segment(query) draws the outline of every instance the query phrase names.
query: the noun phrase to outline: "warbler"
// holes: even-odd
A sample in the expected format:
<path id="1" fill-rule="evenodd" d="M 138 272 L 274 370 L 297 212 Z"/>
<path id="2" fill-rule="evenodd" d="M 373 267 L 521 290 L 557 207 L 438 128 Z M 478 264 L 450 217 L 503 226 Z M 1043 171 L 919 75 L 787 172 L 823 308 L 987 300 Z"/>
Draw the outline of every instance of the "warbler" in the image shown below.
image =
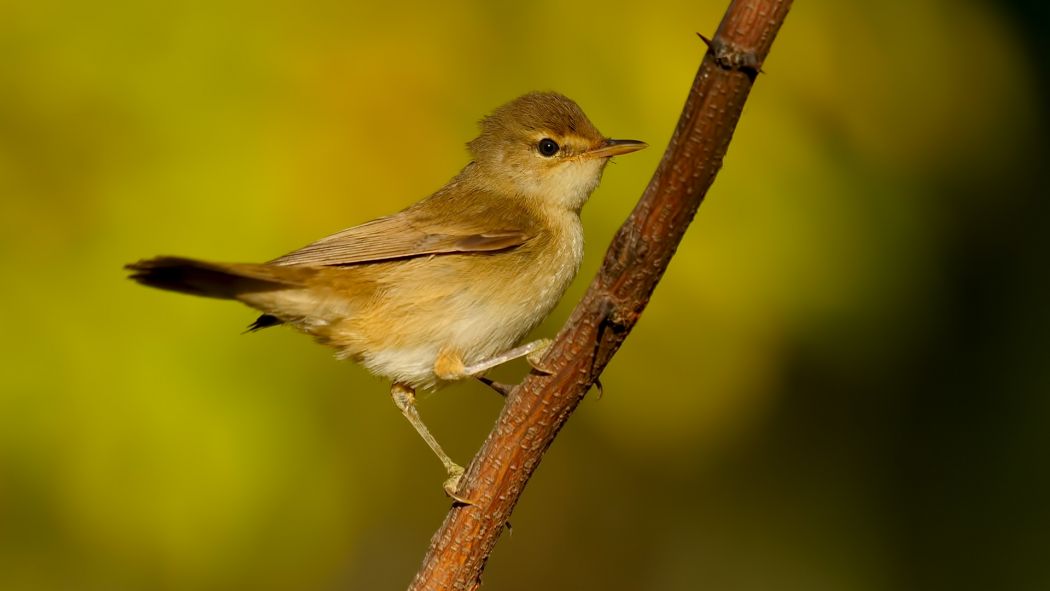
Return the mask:
<path id="1" fill-rule="evenodd" d="M 265 263 L 218 263 L 165 255 L 127 265 L 131 279 L 148 286 L 200 296 L 237 300 L 263 313 L 250 327 L 254 330 L 284 323 L 335 349 L 338 357 L 357 361 L 374 374 L 390 379 L 393 401 L 442 462 L 448 474 L 443 488 L 455 499 L 463 469 L 446 454 L 419 417 L 414 392 L 468 377 L 481 377 L 484 371 L 514 358 L 528 356 L 535 365 L 548 340 L 515 346 L 552 311 L 577 273 L 584 253 L 580 210 L 596 188 L 611 157 L 646 148 L 642 141 L 609 139 L 599 132 L 575 102 L 555 92 L 532 92 L 504 104 L 480 121 L 480 134 L 466 145 L 473 159 L 439 191 L 395 214 L 351 227 Z"/>

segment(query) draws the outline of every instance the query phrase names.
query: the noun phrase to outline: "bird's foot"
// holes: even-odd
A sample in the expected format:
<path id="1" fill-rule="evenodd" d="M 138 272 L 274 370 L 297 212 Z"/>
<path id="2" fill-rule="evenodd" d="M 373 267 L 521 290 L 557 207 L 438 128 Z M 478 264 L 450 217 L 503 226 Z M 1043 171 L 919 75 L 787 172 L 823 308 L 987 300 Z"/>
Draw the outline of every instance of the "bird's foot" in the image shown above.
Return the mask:
<path id="1" fill-rule="evenodd" d="M 444 492 L 457 503 L 465 505 L 475 505 L 473 501 L 463 496 L 459 493 L 459 489 L 463 475 L 465 472 L 464 468 L 456 464 L 452 464 L 446 467 L 448 471 L 448 477 L 443 484 Z"/>
<path id="2" fill-rule="evenodd" d="M 552 343 L 551 339 L 545 338 L 536 341 L 531 344 L 536 346 L 531 351 L 526 354 L 526 360 L 536 372 L 546 375 L 550 375 L 555 372 L 541 363 L 547 351 Z"/>

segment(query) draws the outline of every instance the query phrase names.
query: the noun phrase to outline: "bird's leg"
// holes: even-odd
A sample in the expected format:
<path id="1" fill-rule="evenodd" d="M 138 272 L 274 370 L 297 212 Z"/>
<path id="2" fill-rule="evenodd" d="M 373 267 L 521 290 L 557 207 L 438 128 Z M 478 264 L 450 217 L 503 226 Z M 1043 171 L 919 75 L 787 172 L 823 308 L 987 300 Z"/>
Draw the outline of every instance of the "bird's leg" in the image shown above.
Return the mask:
<path id="1" fill-rule="evenodd" d="M 446 469 L 448 476 L 443 486 L 446 493 L 455 500 L 467 504 L 472 503 L 458 495 L 459 482 L 464 472 L 464 468 L 455 463 L 445 452 L 421 419 L 415 404 L 414 389 L 404 384 L 394 382 L 391 388 L 391 395 L 395 404 L 440 460 Z"/>
<path id="2" fill-rule="evenodd" d="M 514 386 L 497 382 L 481 375 L 487 370 L 507 362 L 524 356 L 532 367 L 539 372 L 547 374 L 553 373 L 540 366 L 539 362 L 551 343 L 551 339 L 542 339 L 511 349 L 501 354 L 468 366 L 465 365 L 460 355 L 448 349 L 442 350 L 439 354 L 434 365 L 434 373 L 441 380 L 451 381 L 473 376 L 505 398 Z"/>
<path id="3" fill-rule="evenodd" d="M 552 373 L 539 366 L 540 360 L 552 341 L 548 339 L 541 339 L 513 348 L 501 354 L 468 366 L 463 367 L 463 374 L 467 376 L 477 375 L 487 370 L 517 358 L 526 357 L 531 366 L 542 373 Z"/>

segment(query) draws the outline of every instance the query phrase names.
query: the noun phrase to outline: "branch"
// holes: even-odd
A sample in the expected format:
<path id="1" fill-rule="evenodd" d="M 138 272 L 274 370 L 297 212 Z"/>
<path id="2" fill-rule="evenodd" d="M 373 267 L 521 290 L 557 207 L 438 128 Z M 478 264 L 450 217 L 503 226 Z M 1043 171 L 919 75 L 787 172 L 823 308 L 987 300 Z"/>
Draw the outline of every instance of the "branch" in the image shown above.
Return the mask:
<path id="1" fill-rule="evenodd" d="M 477 590 L 482 570 L 528 480 L 566 420 L 592 386 L 637 321 L 717 173 L 747 97 L 790 6 L 792 0 L 733 0 L 712 40 L 701 37 L 708 46 L 675 131 L 662 160 L 636 208 L 614 238 L 596 278 L 543 360 L 544 367 L 553 370 L 550 375 L 531 374 L 510 393 L 496 424 L 466 472 L 460 494 L 474 501 L 470 506 L 454 505 L 434 538 L 409 591 Z"/>

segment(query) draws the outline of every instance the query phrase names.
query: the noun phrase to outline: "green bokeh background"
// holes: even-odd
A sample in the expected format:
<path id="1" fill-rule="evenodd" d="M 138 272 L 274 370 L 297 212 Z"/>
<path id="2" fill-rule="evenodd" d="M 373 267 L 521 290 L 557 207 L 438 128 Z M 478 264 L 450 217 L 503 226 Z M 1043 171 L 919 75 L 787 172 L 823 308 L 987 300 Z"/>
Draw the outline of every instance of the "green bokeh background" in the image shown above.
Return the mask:
<path id="1" fill-rule="evenodd" d="M 478 117 L 529 89 L 556 89 L 576 99 L 606 135 L 647 139 L 655 148 L 617 160 L 584 212 L 589 249 L 579 280 L 539 334 L 555 334 L 595 271 L 605 247 L 643 189 L 666 144 L 703 51 L 694 31 L 713 32 L 726 5 L 721 2 L 535 2 L 515 7 L 485 3 L 195 2 L 171 4 L 47 1 L 0 3 L 0 266 L 3 270 L 0 413 L 0 590 L 397 589 L 407 585 L 449 503 L 440 490 L 443 470 L 389 401 L 386 384 L 287 329 L 241 336 L 254 314 L 241 306 L 144 290 L 123 278 L 121 264 L 158 253 L 242 261 L 266 260 L 328 233 L 399 209 L 435 190 L 463 165 Z M 1050 290 L 1047 279 L 1047 11 L 1036 1 L 801 1 L 789 16 L 747 107 L 722 172 L 635 331 L 604 374 L 605 396 L 587 398 L 546 457 L 487 567 L 488 589 L 1050 589 L 1050 435 Z M 423 398 L 421 413 L 454 456 L 467 462 L 491 426 L 502 402 L 478 384 L 462 384 Z M 496 373 L 510 381 L 525 370 L 517 364 Z"/>

